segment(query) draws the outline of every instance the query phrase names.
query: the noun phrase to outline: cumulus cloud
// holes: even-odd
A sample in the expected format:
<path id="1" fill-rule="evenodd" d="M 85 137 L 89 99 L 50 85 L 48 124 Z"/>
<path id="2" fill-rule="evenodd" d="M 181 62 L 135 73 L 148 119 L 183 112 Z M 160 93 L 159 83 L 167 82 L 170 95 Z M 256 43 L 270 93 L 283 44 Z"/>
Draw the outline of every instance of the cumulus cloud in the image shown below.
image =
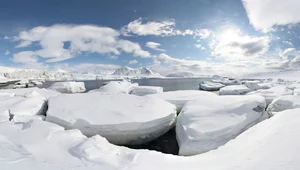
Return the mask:
<path id="1" fill-rule="evenodd" d="M 150 48 L 157 51 L 166 51 L 164 49 L 158 48 L 162 45 L 160 43 L 152 42 L 147 42 L 146 45 L 146 47 Z"/>
<path id="2" fill-rule="evenodd" d="M 5 50 L 7 51 L 3 54 L 6 55 L 10 55 L 10 51 L 9 50 Z"/>
<path id="3" fill-rule="evenodd" d="M 242 0 L 245 8 L 247 12 L 248 17 L 251 23 L 256 29 L 260 30 L 264 30 L 266 31 L 272 29 L 273 26 L 278 25 L 283 25 L 299 23 L 300 21 L 300 9 L 299 11 L 300 1 L 298 0 Z"/>
<path id="4" fill-rule="evenodd" d="M 283 43 L 289 45 L 289 46 L 293 46 L 292 42 L 288 41 L 282 41 Z"/>
<path id="5" fill-rule="evenodd" d="M 284 50 L 279 52 L 279 56 L 283 59 L 288 59 L 290 55 L 291 56 L 293 57 L 300 56 L 300 51 L 299 51 L 294 48 L 288 48 Z"/>
<path id="6" fill-rule="evenodd" d="M 37 50 L 25 53 L 21 52 L 14 55 L 12 61 L 19 61 L 23 57 L 29 59 L 28 53 L 32 55 L 31 59 L 32 58 L 40 57 L 46 59 L 46 62 L 55 62 L 62 61 L 67 59 L 72 58 L 85 52 L 102 54 L 112 56 L 112 55 L 116 56 L 122 54 L 120 52 L 131 53 L 135 56 L 144 58 L 151 57 L 150 53 L 142 49 L 139 44 L 131 41 L 125 40 L 119 38 L 120 34 L 119 31 L 106 27 L 102 27 L 91 25 L 54 25 L 49 27 L 39 26 L 27 31 L 20 32 L 18 36 L 14 37 L 14 40 L 20 43 L 15 47 L 20 48 L 27 47 L 33 44 L 38 44 L 41 48 Z M 16 55 L 19 58 L 15 59 Z"/>
<path id="7" fill-rule="evenodd" d="M 138 63 L 138 61 L 136 60 L 130 60 L 128 63 L 128 64 L 133 65 Z"/>
<path id="8" fill-rule="evenodd" d="M 270 38 L 267 36 L 254 37 L 246 35 L 242 35 L 239 30 L 228 30 L 218 35 L 210 44 L 211 49 L 212 47 L 212 56 L 214 56 L 217 58 L 222 58 L 222 59 L 234 61 L 235 60 L 248 60 L 248 59 L 257 57 L 263 54 L 267 51 L 268 51 L 269 47 Z"/>
<path id="9" fill-rule="evenodd" d="M 38 63 L 38 58 L 36 54 L 32 51 L 24 51 L 20 52 L 16 54 L 13 55 L 12 61 L 15 63 Z"/>

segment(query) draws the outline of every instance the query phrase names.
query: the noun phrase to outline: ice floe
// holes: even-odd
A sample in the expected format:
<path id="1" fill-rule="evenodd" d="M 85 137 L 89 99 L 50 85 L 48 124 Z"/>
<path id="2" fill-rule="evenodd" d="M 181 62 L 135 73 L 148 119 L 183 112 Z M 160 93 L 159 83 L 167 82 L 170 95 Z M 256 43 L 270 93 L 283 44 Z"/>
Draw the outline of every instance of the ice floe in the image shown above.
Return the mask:
<path id="1" fill-rule="evenodd" d="M 56 91 L 62 93 L 81 93 L 86 91 L 84 82 L 57 82 L 53 84 L 48 88 L 48 89 Z"/>
<path id="2" fill-rule="evenodd" d="M 142 96 L 150 94 L 154 94 L 161 93 L 163 92 L 163 88 L 162 87 L 154 86 L 138 86 L 136 87 L 135 87 L 131 93 L 131 94 L 139 96 Z"/>
<path id="3" fill-rule="evenodd" d="M 48 104 L 49 108 L 47 112 L 46 120 L 60 125 L 68 129 L 79 129 L 84 135 L 91 136 L 98 134 L 107 138 L 111 142 L 117 144 L 140 144 L 151 140 L 167 132 L 174 125 L 176 118 L 176 110 L 175 106 L 161 99 L 150 97 L 143 97 L 125 94 L 84 93 L 86 94 L 70 94 L 60 95 L 49 99 Z"/>
<path id="4" fill-rule="evenodd" d="M 216 91 L 221 90 L 219 89 L 226 86 L 220 83 L 216 83 L 209 81 L 204 81 L 199 84 L 199 88 L 202 90 L 209 91 Z"/>
<path id="5" fill-rule="evenodd" d="M 268 107 L 267 110 L 268 113 L 272 116 L 278 112 L 280 112 L 289 109 L 300 108 L 300 96 L 294 95 L 286 95 L 274 99 Z"/>
<path id="6" fill-rule="evenodd" d="M 248 86 L 242 85 L 230 85 L 225 87 L 224 87 L 220 89 L 219 94 L 220 95 L 242 95 L 246 94 L 252 90 L 247 87 Z"/>
<path id="7" fill-rule="evenodd" d="M 266 106 L 264 97 L 252 95 L 254 96 L 216 96 L 204 97 L 201 99 L 189 102 L 185 105 L 178 117 L 177 121 L 176 130 L 177 139 L 179 144 L 179 155 L 194 155 L 206 152 L 219 147 L 235 137 L 248 128 L 266 118 L 265 109 Z"/>

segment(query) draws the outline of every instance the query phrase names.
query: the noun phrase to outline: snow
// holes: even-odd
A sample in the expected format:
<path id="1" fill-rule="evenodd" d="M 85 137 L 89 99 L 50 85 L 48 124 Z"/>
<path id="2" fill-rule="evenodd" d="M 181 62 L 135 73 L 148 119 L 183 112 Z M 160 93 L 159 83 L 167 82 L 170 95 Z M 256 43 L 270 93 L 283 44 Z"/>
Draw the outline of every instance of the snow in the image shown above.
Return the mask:
<path id="1" fill-rule="evenodd" d="M 0 98 L 0 122 L 9 120 L 10 116 L 10 111 L 11 107 L 12 107 L 17 103 L 23 100 L 24 98 L 22 97 L 5 95 L 7 96 L 4 95 L 1 95 Z"/>
<path id="2" fill-rule="evenodd" d="M 259 89 L 268 89 L 272 87 L 273 87 L 275 86 L 271 83 L 260 83 L 256 84 L 261 88 Z"/>
<path id="3" fill-rule="evenodd" d="M 177 109 L 177 112 L 180 112 L 184 105 L 186 103 L 190 101 L 195 100 L 204 96 L 216 96 L 216 94 L 211 92 L 202 91 L 196 90 L 181 90 L 177 91 L 174 91 L 159 93 L 160 94 L 146 95 L 149 96 L 157 98 L 160 98 L 169 102 L 175 105 Z"/>
<path id="4" fill-rule="evenodd" d="M 122 67 L 116 70 L 112 75 L 119 76 L 136 77 L 134 78 L 147 77 L 163 77 L 160 74 L 148 68 L 143 67 L 141 68 L 135 69 L 125 66 L 123 67 Z"/>
<path id="5" fill-rule="evenodd" d="M 176 134 L 179 145 L 179 155 L 189 156 L 203 153 L 219 147 L 223 145 L 241 133 L 246 129 L 257 123 L 266 117 L 265 110 L 266 105 L 264 97 L 258 96 L 212 96 L 192 101 L 188 102 L 184 107 L 178 117 L 176 127 Z"/>
<path id="6" fill-rule="evenodd" d="M 227 86 L 230 85 L 237 85 L 241 83 L 237 80 L 233 80 L 225 78 L 221 78 L 223 79 L 213 79 L 212 82 L 216 83 L 220 83 Z"/>
<path id="7" fill-rule="evenodd" d="M 135 88 L 139 85 L 137 83 L 133 83 L 123 80 L 125 81 L 111 81 L 109 82 L 105 85 L 101 87 L 99 88 L 101 89 L 97 89 L 89 91 L 90 92 L 97 92 L 114 93 L 121 93 L 128 94 L 132 92 L 134 88 Z"/>
<path id="8" fill-rule="evenodd" d="M 29 98 L 25 98 L 10 108 L 10 114 L 13 115 L 29 115 L 27 116 L 35 115 L 39 115 L 44 113 L 45 111 L 46 103 L 45 98 L 41 97 L 27 97 Z"/>
<path id="9" fill-rule="evenodd" d="M 210 91 L 216 91 L 221 90 L 219 89 L 226 86 L 220 83 L 216 83 L 208 81 L 204 81 L 200 83 L 199 86 L 201 90 Z"/>
<path id="10" fill-rule="evenodd" d="M 259 81 L 247 81 L 243 84 L 252 91 L 255 91 L 261 89 L 261 86 L 258 84 L 262 82 Z"/>
<path id="11" fill-rule="evenodd" d="M 225 87 L 224 87 L 220 89 L 219 94 L 220 95 L 243 95 L 251 91 L 249 88 L 244 85 L 230 85 Z"/>
<path id="12" fill-rule="evenodd" d="M 249 95 L 259 95 L 265 97 L 266 101 L 266 104 L 269 105 L 275 98 L 285 95 L 292 95 L 293 93 L 294 92 L 286 87 L 287 86 L 282 85 L 278 85 L 269 89 L 262 89 L 248 93 L 246 94 Z"/>
<path id="13" fill-rule="evenodd" d="M 1 75 L 0 76 L 0 84 L 5 84 L 11 82 L 12 80 L 5 77 Z"/>
<path id="14" fill-rule="evenodd" d="M 131 94 L 139 96 L 145 96 L 143 95 L 153 94 L 162 93 L 163 91 L 163 87 L 153 86 L 139 86 L 135 87 L 131 93 Z"/>
<path id="15" fill-rule="evenodd" d="M 296 95 L 300 96 L 300 89 L 294 89 L 294 90 L 293 94 Z"/>
<path id="16" fill-rule="evenodd" d="M 288 95 L 284 96 L 282 96 L 277 98 L 273 100 L 271 104 L 268 106 L 267 111 L 271 116 L 275 115 L 278 111 L 279 112 L 289 109 L 300 108 L 300 96 Z"/>
<path id="17" fill-rule="evenodd" d="M 81 93 L 86 91 L 84 82 L 57 82 L 53 84 L 48 88 L 48 89 L 56 91 L 62 93 Z"/>
<path id="18" fill-rule="evenodd" d="M 12 119 L 13 122 L 16 123 L 27 123 L 32 120 L 45 120 L 45 116 L 43 115 L 14 115 Z"/>
<path id="19" fill-rule="evenodd" d="M 47 99 L 50 97 L 56 96 L 61 94 L 55 91 L 44 89 L 42 89 L 34 87 L 34 88 L 15 89 L 1 89 L 0 91 L 0 95 L 4 93 L 13 94 L 17 96 L 25 97 L 36 96 L 41 96 Z"/>
<path id="20" fill-rule="evenodd" d="M 105 137 L 111 142 L 117 144 L 140 144 L 151 140 L 165 133 L 174 125 L 176 118 L 176 110 L 175 106 L 160 99 L 148 97 L 142 97 L 133 95 L 123 94 L 86 93 L 84 94 L 77 94 L 61 95 L 49 99 L 48 104 L 49 108 L 47 112 L 46 121 L 54 122 L 68 129 L 79 129 L 84 134 L 88 136 L 92 136 L 96 134 L 99 134 Z"/>
<path id="21" fill-rule="evenodd" d="M 80 170 L 155 170 L 197 170 L 201 169 L 208 170 L 297 170 L 300 165 L 300 158 L 298 152 L 300 149 L 300 113 L 300 109 L 293 109 L 284 111 L 254 126 L 226 144 L 217 149 L 200 155 L 187 157 L 182 157 L 164 154 L 157 152 L 145 150 L 134 150 L 118 146 L 108 143 L 105 139 L 97 135 L 90 138 L 86 138 L 77 130 L 65 130 L 60 126 L 46 122 L 35 120 L 25 124 L 14 124 L 8 121 L 0 123 L 0 168 L 7 170 L 63 170 L 67 169 Z"/>
<path id="22" fill-rule="evenodd" d="M 214 75 L 210 78 L 215 79 L 222 79 L 222 77 L 218 75 Z"/>

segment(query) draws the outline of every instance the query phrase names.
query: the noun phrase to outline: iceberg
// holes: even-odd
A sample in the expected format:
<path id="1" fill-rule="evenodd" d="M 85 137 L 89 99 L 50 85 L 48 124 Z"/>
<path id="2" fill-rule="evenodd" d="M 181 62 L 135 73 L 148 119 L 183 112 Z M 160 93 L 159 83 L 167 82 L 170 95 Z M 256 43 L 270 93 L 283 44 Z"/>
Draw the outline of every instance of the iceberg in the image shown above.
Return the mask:
<path id="1" fill-rule="evenodd" d="M 133 83 L 123 80 L 125 81 L 111 81 L 109 82 L 105 85 L 101 87 L 99 88 L 101 89 L 97 89 L 89 91 L 90 92 L 96 92 L 113 93 L 119 93 L 128 94 L 132 92 L 138 85 L 137 83 Z"/>

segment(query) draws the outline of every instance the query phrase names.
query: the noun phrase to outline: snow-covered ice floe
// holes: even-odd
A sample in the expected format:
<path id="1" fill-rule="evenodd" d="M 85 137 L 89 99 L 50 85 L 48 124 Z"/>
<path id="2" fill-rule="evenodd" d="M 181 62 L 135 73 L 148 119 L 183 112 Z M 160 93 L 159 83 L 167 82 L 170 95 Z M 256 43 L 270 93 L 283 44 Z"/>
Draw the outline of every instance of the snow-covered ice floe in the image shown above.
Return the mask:
<path id="1" fill-rule="evenodd" d="M 164 154 L 157 152 L 145 150 L 134 150 L 114 145 L 109 143 L 102 137 L 98 135 L 88 138 L 84 136 L 77 130 L 65 130 L 60 126 L 47 122 L 35 120 L 24 124 L 14 124 L 8 121 L 0 123 L 0 168 L 6 170 L 63 170 L 67 169 L 80 170 L 151 170 L 155 169 L 160 170 L 232 170 L 236 169 L 241 170 L 297 170 L 300 166 L 300 158 L 298 152 L 300 149 L 300 113 L 300 109 L 282 111 L 273 117 L 258 124 L 249 129 L 224 145 L 215 150 L 199 155 L 187 157 L 182 157 Z"/>
<path id="2" fill-rule="evenodd" d="M 266 118 L 265 107 L 266 107 L 265 100 L 262 96 L 256 96 L 212 96 L 188 102 L 184 107 L 178 117 L 176 128 L 176 134 L 180 149 L 178 154 L 188 156 L 203 153 L 219 147 L 231 140 L 248 128 Z"/>
<path id="3" fill-rule="evenodd" d="M 163 99 L 175 105 L 176 105 L 177 111 L 178 112 L 180 112 L 184 105 L 186 103 L 189 101 L 195 100 L 204 96 L 217 96 L 217 94 L 210 92 L 195 90 L 180 90 L 178 91 L 174 91 L 159 93 L 160 94 L 147 95 L 149 96 Z"/>
<path id="4" fill-rule="evenodd" d="M 152 140 L 168 131 L 175 124 L 176 116 L 176 107 L 173 105 L 163 100 L 150 97 L 142 97 L 133 95 L 125 94 L 88 93 L 83 94 L 69 94 L 61 95 L 49 99 L 48 104 L 49 108 L 47 112 L 46 120 L 60 125 L 68 129 L 79 129 L 84 135 L 91 136 L 98 134 L 107 138 L 111 142 L 115 144 L 141 144 Z"/>
<path id="5" fill-rule="evenodd" d="M 131 93 L 131 94 L 139 96 L 145 96 L 143 95 L 153 94 L 162 93 L 163 91 L 163 87 L 153 86 L 139 86 L 135 87 Z"/>
<path id="6" fill-rule="evenodd" d="M 38 115 L 43 114 L 45 111 L 46 103 L 45 98 L 41 97 L 27 97 L 15 104 L 10 108 L 10 114 L 13 115 L 28 115 L 26 116 Z"/>
<path id="7" fill-rule="evenodd" d="M 278 111 L 279 112 L 289 109 L 300 108 L 300 96 L 294 95 L 286 95 L 274 99 L 269 106 L 268 105 L 267 111 L 271 116 L 275 115 Z"/>
<path id="8" fill-rule="evenodd" d="M 293 94 L 293 90 L 288 89 L 286 86 L 282 85 L 278 85 L 278 86 L 273 87 L 269 89 L 262 89 L 248 93 L 246 94 L 249 95 L 259 95 L 265 97 L 266 101 L 266 104 L 269 105 L 275 98 L 285 95 L 291 95 Z"/>
<path id="9" fill-rule="evenodd" d="M 251 91 L 247 86 L 243 85 L 229 85 L 231 86 L 227 86 L 220 89 L 219 94 L 220 95 L 242 95 L 246 94 Z"/>
<path id="10" fill-rule="evenodd" d="M 45 120 L 45 116 L 43 115 L 14 115 L 12 119 L 13 122 L 16 123 L 26 123 L 32 120 Z"/>
<path id="11" fill-rule="evenodd" d="M 50 97 L 56 96 L 60 94 L 61 93 L 52 90 L 42 89 L 34 87 L 34 88 L 17 89 L 4 89 L 0 90 L 0 95 L 3 94 L 10 94 L 14 96 L 28 97 L 29 96 L 41 96 L 47 99 Z"/>
<path id="12" fill-rule="evenodd" d="M 204 81 L 199 84 L 199 88 L 202 90 L 209 91 L 216 91 L 221 90 L 219 89 L 226 86 L 220 83 L 216 83 L 209 81 Z"/>
<path id="13" fill-rule="evenodd" d="M 57 82 L 53 84 L 48 88 L 48 89 L 56 91 L 62 93 L 81 93 L 86 91 L 84 82 Z"/>
<path id="14" fill-rule="evenodd" d="M 101 87 L 98 89 L 92 90 L 88 92 L 97 92 L 114 93 L 121 93 L 128 94 L 132 92 L 134 88 L 135 88 L 139 85 L 137 83 L 133 83 L 126 81 L 110 81 L 105 85 Z"/>
<path id="15" fill-rule="evenodd" d="M 223 78 L 220 79 L 213 79 L 212 82 L 216 83 L 220 83 L 227 86 L 230 85 L 237 85 L 241 83 L 237 80 L 234 80 Z"/>

